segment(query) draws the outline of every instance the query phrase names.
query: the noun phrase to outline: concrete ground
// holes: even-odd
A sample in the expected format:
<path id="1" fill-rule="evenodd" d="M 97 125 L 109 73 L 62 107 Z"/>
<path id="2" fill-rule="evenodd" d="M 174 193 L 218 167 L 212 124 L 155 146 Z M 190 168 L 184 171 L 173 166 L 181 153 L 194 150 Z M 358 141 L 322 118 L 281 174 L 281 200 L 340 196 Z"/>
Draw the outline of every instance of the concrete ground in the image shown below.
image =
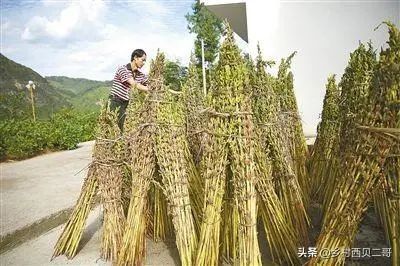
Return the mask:
<path id="1" fill-rule="evenodd" d="M 0 211 L 1 213 L 0 226 L 1 237 L 52 214 L 59 211 L 73 206 L 80 192 L 82 181 L 86 175 L 87 169 L 83 169 L 90 163 L 92 149 L 94 142 L 92 141 L 80 144 L 78 149 L 47 154 L 22 161 L 1 163 L 0 166 Z"/>
<path id="2" fill-rule="evenodd" d="M 58 238 L 62 231 L 64 225 L 58 227 L 33 240 L 27 242 L 12 250 L 0 255 L 0 265 L 23 265 L 36 266 L 69 265 L 83 266 L 92 265 L 111 265 L 111 263 L 104 261 L 99 257 L 101 241 L 101 216 L 102 210 L 98 207 L 92 211 L 88 219 L 86 228 L 83 234 L 78 253 L 72 260 L 68 260 L 65 256 L 60 256 L 51 261 L 54 246 Z M 161 242 L 157 243 L 147 239 L 146 256 L 146 265 L 161 265 L 166 266 L 175 265 L 179 265 L 179 259 L 178 252 L 173 243 L 165 243 Z"/>

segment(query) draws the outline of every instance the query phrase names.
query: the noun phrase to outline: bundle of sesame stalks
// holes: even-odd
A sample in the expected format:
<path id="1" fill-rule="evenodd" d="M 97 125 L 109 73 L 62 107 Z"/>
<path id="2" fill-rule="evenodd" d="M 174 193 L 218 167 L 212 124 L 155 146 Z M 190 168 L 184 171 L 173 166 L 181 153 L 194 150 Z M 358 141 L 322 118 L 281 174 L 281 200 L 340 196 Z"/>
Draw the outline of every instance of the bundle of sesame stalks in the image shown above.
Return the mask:
<path id="1" fill-rule="evenodd" d="M 392 146 L 383 168 L 382 172 L 384 179 L 376 194 L 374 196 L 374 202 L 382 224 L 384 228 L 386 237 L 389 242 L 392 249 L 392 266 L 400 265 L 400 234 L 399 230 L 400 226 L 400 141 L 396 141 L 398 142 Z M 397 107 L 400 103 L 399 101 L 400 85 L 399 71 L 400 59 L 400 31 L 392 25 L 388 23 L 390 38 L 390 49 L 381 52 L 380 61 L 378 65 L 377 76 L 374 86 L 389 86 L 393 88 L 391 97 L 397 99 Z M 394 128 L 400 129 L 400 108 L 398 107 L 397 114 L 392 111 L 392 115 L 398 118 Z M 400 138 L 399 133 L 396 135 Z"/>
<path id="2" fill-rule="evenodd" d="M 320 201 L 323 197 L 324 186 L 326 182 L 327 171 L 333 152 L 333 147 L 336 136 L 338 132 L 338 123 L 339 103 L 340 91 L 335 81 L 335 75 L 331 75 L 328 79 L 321 117 L 321 121 L 318 125 L 317 130 L 317 135 L 309 161 L 308 166 L 310 170 L 309 175 L 311 178 L 311 184 L 312 186 L 311 190 L 313 198 Z"/>
<path id="3" fill-rule="evenodd" d="M 188 180 L 190 180 L 188 166 L 187 155 L 185 155 L 187 145 L 184 108 L 181 94 L 168 90 L 162 95 L 158 108 L 156 121 L 157 125 L 155 137 L 156 139 L 156 152 L 157 162 L 160 168 L 164 190 L 168 203 L 170 213 L 175 231 L 176 243 L 180 256 L 182 265 L 192 265 L 194 261 L 194 257 L 197 246 L 197 239 L 190 201 Z"/>
<path id="4" fill-rule="evenodd" d="M 334 150 L 334 157 L 331 161 L 332 163 L 327 183 L 325 187 L 325 196 L 323 204 L 324 213 L 330 213 L 329 209 L 332 205 L 333 195 L 339 191 L 338 184 L 343 176 L 341 172 L 343 165 L 341 164 L 345 162 L 344 154 L 353 154 L 357 144 L 353 140 L 359 138 L 358 133 L 354 126 L 358 118 L 365 108 L 370 89 L 371 82 L 376 61 L 376 56 L 371 45 L 367 47 L 362 44 L 350 55 L 349 63 L 339 84 L 341 92 L 338 118 L 340 126 L 336 140 Z"/>
<path id="5" fill-rule="evenodd" d="M 188 181 L 192 172 L 190 163 L 187 159 L 189 151 L 186 137 L 184 109 L 180 101 L 175 100 L 176 94 L 165 87 L 163 75 L 164 67 L 164 55 L 160 52 L 152 64 L 149 79 L 149 87 L 151 91 L 146 95 L 139 93 L 133 97 L 136 101 L 128 106 L 126 133 L 127 146 L 130 153 L 128 157 L 130 162 L 132 177 L 131 199 L 124 236 L 118 259 L 118 265 L 142 265 L 144 261 L 146 224 L 152 226 L 152 234 L 162 239 L 168 228 L 168 218 L 163 213 L 165 209 L 162 205 L 162 198 L 159 194 L 159 190 L 163 191 L 168 204 L 167 208 L 174 227 L 176 242 L 180 256 L 182 265 L 193 265 L 197 240 L 189 197 Z M 145 220 L 149 218 L 149 205 L 153 216 L 150 222 Z M 148 193 L 152 185 L 154 193 Z"/>
<path id="6" fill-rule="evenodd" d="M 204 203 L 204 182 L 202 179 L 197 167 L 196 166 L 191 153 L 190 152 L 189 145 L 186 141 L 184 152 L 186 159 L 186 164 L 188 173 L 189 191 L 190 200 L 192 208 L 194 219 L 195 227 L 197 235 L 199 234 L 201 225 L 202 212 Z"/>
<path id="7" fill-rule="evenodd" d="M 290 163 L 290 154 L 288 148 L 285 144 L 284 140 L 280 137 L 282 126 L 279 122 L 279 102 L 273 88 L 275 78 L 265 72 L 267 62 L 263 61 L 260 49 L 254 70 L 252 70 L 251 81 L 253 92 L 253 110 L 258 128 L 260 140 L 260 148 L 265 154 L 261 156 L 267 159 L 272 168 L 269 175 L 265 165 L 261 174 L 266 176 L 263 181 L 258 183 L 258 191 L 260 192 L 261 198 L 265 201 L 273 195 L 271 193 L 264 199 L 264 194 L 269 187 L 275 187 L 275 191 L 279 198 L 279 206 L 274 207 L 280 211 L 271 217 L 276 216 L 276 224 L 280 224 L 275 229 L 267 224 L 275 221 L 270 218 L 274 211 L 269 209 L 274 206 L 268 205 L 260 208 L 262 218 L 266 228 L 266 236 L 275 234 L 275 237 L 269 237 L 270 241 L 271 253 L 280 262 L 285 261 L 296 261 L 297 257 L 297 251 L 296 247 L 301 244 L 305 245 L 308 241 L 307 226 L 307 216 L 303 202 L 301 191 L 294 172 Z M 279 220 L 279 215 L 284 216 L 284 220 Z M 273 184 L 269 179 L 273 177 Z M 260 158 L 259 162 L 261 165 L 262 161 Z M 264 214 L 266 210 L 269 215 Z M 278 207 L 284 208 L 281 211 Z M 287 225 L 282 225 L 283 221 Z M 277 232 L 270 232 L 274 230 Z"/>
<path id="8" fill-rule="evenodd" d="M 125 173 L 125 166 L 124 162 L 125 156 L 125 147 L 120 134 L 120 130 L 118 126 L 115 113 L 105 117 L 105 120 L 100 123 L 104 125 L 101 129 L 108 139 L 97 139 L 97 148 L 102 150 L 98 152 L 97 162 L 98 166 L 98 179 L 99 193 L 103 210 L 103 227 L 102 234 L 101 257 L 107 260 L 113 260 L 117 258 L 118 251 L 121 243 L 125 224 L 125 217 L 122 199 L 123 187 L 123 180 Z"/>
<path id="9" fill-rule="evenodd" d="M 207 101 L 208 108 L 203 113 L 209 115 L 206 128 L 207 136 L 205 140 L 205 147 L 200 167 L 205 183 L 205 199 L 203 213 L 203 218 L 196 261 L 196 265 L 218 265 L 220 257 L 219 252 L 220 244 L 221 226 L 232 226 L 229 230 L 231 237 L 227 240 L 232 243 L 225 243 L 230 252 L 225 254 L 236 265 L 260 265 L 261 261 L 257 237 L 257 203 L 254 141 L 254 128 L 252 118 L 249 83 L 246 65 L 233 39 L 233 33 L 227 25 L 227 35 L 222 45 L 215 75 L 212 81 Z M 224 197 L 232 196 L 232 208 L 222 210 Z M 221 211 L 229 211 L 229 215 L 225 216 Z M 225 219 L 231 219 L 238 223 L 230 223 Z M 222 225 L 221 221 L 223 216 L 225 220 Z M 229 188 L 233 191 L 225 191 Z"/>
<path id="10" fill-rule="evenodd" d="M 165 240 L 173 234 L 172 222 L 168 214 L 167 207 L 167 201 L 163 191 L 161 177 L 159 173 L 159 169 L 156 169 L 155 174 L 154 181 L 150 184 L 150 188 L 148 192 L 147 218 L 146 235 L 154 241 L 156 242 Z"/>
<path id="11" fill-rule="evenodd" d="M 280 112 L 282 124 L 283 126 L 282 131 L 286 140 L 285 144 L 289 149 L 291 157 L 291 162 L 301 190 L 304 204 L 307 208 L 309 201 L 311 183 L 308 177 L 306 169 L 306 162 L 308 153 L 304 135 L 297 105 L 296 98 L 294 93 L 293 76 L 292 72 L 287 70 L 290 70 L 291 60 L 297 52 L 293 52 L 287 59 L 282 59 L 279 67 L 277 81 L 274 88 L 279 100 Z"/>
<path id="12" fill-rule="evenodd" d="M 399 158 L 400 150 L 400 143 L 396 146 L 395 145 L 387 158 L 383 169 L 384 179 L 377 192 L 374 196 L 374 205 L 382 226 L 383 226 L 386 238 L 388 241 L 392 249 L 392 266 L 399 265 L 400 261 L 400 234 L 398 229 L 400 226 L 400 156 Z"/>
<path id="13" fill-rule="evenodd" d="M 64 253 L 69 259 L 75 256 L 92 205 L 99 186 L 101 190 L 102 201 L 104 206 L 104 216 L 105 220 L 103 233 L 102 250 L 102 256 L 105 258 L 115 258 L 117 250 L 122 234 L 122 228 L 124 221 L 124 214 L 120 204 L 122 176 L 122 171 L 121 152 L 122 148 L 119 140 L 120 136 L 119 128 L 116 124 L 116 114 L 109 111 L 108 107 L 104 107 L 100 115 L 98 123 L 97 136 L 93 150 L 92 162 L 89 166 L 88 172 L 83 184 L 80 195 L 74 209 L 61 234 L 55 246 L 55 250 L 52 259 Z"/>
<path id="14" fill-rule="evenodd" d="M 185 153 L 189 172 L 189 191 L 193 213 L 195 220 L 196 231 L 200 232 L 200 223 L 203 206 L 204 188 L 204 181 L 201 177 L 197 167 L 201 159 L 203 147 L 203 140 L 206 134 L 203 130 L 204 120 L 200 113 L 204 108 L 204 96 L 201 90 L 193 55 L 189 64 L 187 79 L 182 88 L 186 122 L 186 132 L 187 136 L 186 149 Z"/>
<path id="15" fill-rule="evenodd" d="M 125 125 L 125 138 L 128 151 L 127 160 L 130 166 L 132 178 L 130 203 L 127 216 L 125 231 L 117 262 L 118 265 L 141 265 L 144 263 L 145 251 L 145 238 L 148 213 L 148 192 L 154 179 L 156 168 L 156 158 L 154 149 L 155 143 L 154 135 L 156 114 L 158 103 L 157 101 L 150 101 L 157 94 L 153 93 L 146 94 L 132 89 L 132 97 L 136 101 L 130 101 L 127 110 L 127 115 Z M 159 54 L 156 59 L 152 62 L 149 75 L 149 88 L 153 91 L 161 90 L 162 86 L 163 56 Z"/>
<path id="16" fill-rule="evenodd" d="M 59 237 L 57 242 L 54 248 L 54 252 L 52 258 L 53 259 L 56 257 L 64 254 L 67 258 L 72 259 L 76 254 L 79 243 L 81 239 L 88 215 L 93 205 L 94 197 L 96 195 L 98 183 L 97 179 L 95 175 L 95 165 L 90 165 L 87 176 L 84 181 L 81 191 L 80 195 L 76 203 L 73 211 L 64 227 L 63 231 Z"/>
<path id="17" fill-rule="evenodd" d="M 204 99 L 205 97 L 201 89 L 200 82 L 199 80 L 193 55 L 192 54 L 189 64 L 187 80 L 184 84 L 182 88 L 186 110 L 186 124 L 189 144 L 190 150 L 193 155 L 194 160 L 197 165 L 200 161 L 203 147 L 201 143 L 205 133 L 202 131 L 204 122 L 203 118 L 200 114 L 201 110 L 204 109 Z"/>
<path id="18" fill-rule="evenodd" d="M 400 114 L 398 106 L 400 99 L 400 73 L 399 69 L 400 53 L 400 33 L 391 23 L 386 23 L 389 27 L 389 47 L 381 52 L 379 62 L 375 62 L 375 55 L 371 47 L 367 50 L 362 44 L 351 56 L 350 62 L 343 77 L 342 92 L 346 100 L 347 110 L 353 110 L 354 106 L 358 107 L 352 114 L 347 113 L 347 119 L 342 122 L 340 145 L 340 168 L 336 179 L 338 183 L 337 188 L 333 193 L 324 218 L 323 228 L 317 242 L 317 250 L 325 249 L 331 252 L 339 249 L 340 255 L 326 258 L 318 256 L 310 261 L 309 265 L 344 265 L 346 250 L 351 246 L 363 213 L 367 208 L 367 204 L 380 186 L 385 176 L 382 170 L 393 148 L 399 146 L 400 136 Z"/>

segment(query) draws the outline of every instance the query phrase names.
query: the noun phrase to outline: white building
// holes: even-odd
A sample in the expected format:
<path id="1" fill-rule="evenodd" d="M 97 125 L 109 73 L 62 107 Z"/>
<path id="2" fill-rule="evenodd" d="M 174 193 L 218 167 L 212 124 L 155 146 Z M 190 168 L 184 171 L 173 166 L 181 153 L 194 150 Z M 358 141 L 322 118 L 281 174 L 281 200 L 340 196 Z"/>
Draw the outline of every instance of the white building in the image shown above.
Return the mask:
<path id="1" fill-rule="evenodd" d="M 279 0 L 267 0 L 269 1 L 253 0 L 203 0 L 202 3 L 213 13 L 218 17 L 222 19 L 227 19 L 233 30 L 243 41 L 247 42 L 247 44 L 244 48 L 253 56 L 255 56 L 257 52 L 257 44 L 259 43 L 264 53 L 269 57 L 276 50 L 275 43 L 271 38 L 275 35 L 278 27 Z"/>
<path id="2" fill-rule="evenodd" d="M 381 27 L 374 32 L 374 28 L 383 21 L 389 20 L 400 26 L 400 1 L 378 1 L 360 0 L 356 1 L 338 0 L 216 0 L 201 0 L 209 10 L 222 19 L 227 19 L 232 28 L 243 41 L 238 42 L 239 46 L 254 57 L 257 53 L 257 43 L 259 43 L 265 59 L 274 60 L 279 64 L 281 58 L 289 56 L 293 51 L 298 51 L 292 62 L 292 70 L 294 74 L 294 86 L 300 113 L 303 121 L 303 127 L 306 134 L 315 134 L 321 111 L 325 92 L 325 85 L 330 74 L 337 74 L 336 81 L 340 80 L 349 59 L 349 54 L 358 47 L 360 41 L 365 43 L 371 40 L 378 52 L 388 39 L 387 27 Z M 271 73 L 277 72 L 275 67 Z"/>

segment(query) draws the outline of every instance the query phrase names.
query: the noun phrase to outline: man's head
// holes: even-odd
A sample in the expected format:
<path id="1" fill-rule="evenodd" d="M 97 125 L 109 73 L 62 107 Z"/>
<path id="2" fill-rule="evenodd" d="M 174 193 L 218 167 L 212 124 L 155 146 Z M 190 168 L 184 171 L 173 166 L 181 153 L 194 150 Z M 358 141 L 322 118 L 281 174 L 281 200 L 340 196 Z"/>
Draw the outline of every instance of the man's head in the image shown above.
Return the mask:
<path id="1" fill-rule="evenodd" d="M 133 51 L 131 57 L 131 61 L 132 65 L 136 66 L 138 69 L 142 68 L 146 61 L 146 54 L 144 50 L 140 49 L 137 49 Z"/>

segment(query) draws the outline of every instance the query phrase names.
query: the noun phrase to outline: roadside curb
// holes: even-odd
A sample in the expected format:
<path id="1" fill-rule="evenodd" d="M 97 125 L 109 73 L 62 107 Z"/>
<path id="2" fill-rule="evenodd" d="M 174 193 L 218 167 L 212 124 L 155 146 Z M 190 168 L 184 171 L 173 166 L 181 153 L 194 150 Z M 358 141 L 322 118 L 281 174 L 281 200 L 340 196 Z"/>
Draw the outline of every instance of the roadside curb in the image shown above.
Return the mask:
<path id="1" fill-rule="evenodd" d="M 41 235 L 62 224 L 66 222 L 72 212 L 74 207 L 71 207 L 57 212 L 38 220 L 31 224 L 27 225 L 8 234 L 0 237 L 0 255 L 24 243 Z"/>

